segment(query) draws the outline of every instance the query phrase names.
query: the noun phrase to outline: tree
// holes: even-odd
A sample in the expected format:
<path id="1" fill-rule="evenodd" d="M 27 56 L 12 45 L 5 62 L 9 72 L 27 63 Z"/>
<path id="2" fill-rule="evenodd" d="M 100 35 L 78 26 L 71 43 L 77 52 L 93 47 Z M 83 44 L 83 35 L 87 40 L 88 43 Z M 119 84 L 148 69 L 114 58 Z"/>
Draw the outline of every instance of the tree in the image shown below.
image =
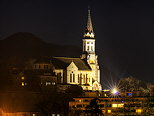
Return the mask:
<path id="1" fill-rule="evenodd" d="M 129 77 L 120 79 L 119 82 L 119 86 L 122 91 L 132 92 L 143 91 L 141 92 L 145 94 L 143 95 L 148 95 L 149 94 L 149 90 L 147 84 L 146 83 L 131 76 Z"/>
<path id="2" fill-rule="evenodd" d="M 65 93 L 68 94 L 69 94 L 69 96 L 73 98 L 76 97 L 82 96 L 83 92 L 83 90 L 81 86 L 75 85 L 71 85 L 70 87 L 66 89 Z"/>
<path id="3" fill-rule="evenodd" d="M 40 113 L 44 116 L 52 116 L 52 114 L 59 114 L 63 112 L 64 112 L 65 104 L 65 95 L 61 93 L 57 92 L 57 87 L 55 86 L 51 86 L 49 87 L 43 88 L 40 94 L 40 99 L 39 103 L 36 104 L 36 106 L 39 110 Z"/>
<path id="4" fill-rule="evenodd" d="M 94 116 L 104 116 L 102 112 L 99 108 L 98 101 L 99 103 L 99 99 L 97 98 L 95 98 L 91 100 L 90 103 L 86 108 L 85 112 L 87 115 Z"/>
<path id="5" fill-rule="evenodd" d="M 65 92 L 61 91 L 59 91 L 59 89 L 57 85 L 50 85 L 52 86 L 47 86 L 43 88 L 42 89 L 41 93 L 40 94 L 40 99 L 39 103 L 36 104 L 36 105 L 40 112 L 43 116 L 52 116 L 52 114 L 60 114 L 66 116 L 64 115 L 69 115 L 67 114 L 69 111 L 69 104 L 68 106 L 69 101 L 73 99 L 73 97 L 77 97 L 81 95 L 82 95 L 82 88 L 76 85 L 71 85 L 67 90 L 66 88 Z"/>

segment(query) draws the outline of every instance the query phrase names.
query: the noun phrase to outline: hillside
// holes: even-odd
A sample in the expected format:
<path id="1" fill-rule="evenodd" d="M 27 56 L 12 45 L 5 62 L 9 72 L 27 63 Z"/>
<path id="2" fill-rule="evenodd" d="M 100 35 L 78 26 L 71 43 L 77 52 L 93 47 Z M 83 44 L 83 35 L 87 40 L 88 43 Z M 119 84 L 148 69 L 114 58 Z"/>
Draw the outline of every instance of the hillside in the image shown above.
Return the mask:
<path id="1" fill-rule="evenodd" d="M 23 70 L 25 67 L 27 62 L 31 61 L 31 59 L 35 59 L 47 57 L 58 56 L 78 57 L 80 56 L 81 50 L 79 47 L 73 46 L 62 46 L 45 42 L 36 36 L 30 33 L 24 32 L 18 32 L 20 33 L 16 33 L 2 40 L 0 40 L 0 55 L 1 53 L 0 60 L 0 90 L 4 90 L 4 88 L 8 88 L 10 84 L 9 83 L 12 78 L 11 74 L 10 76 L 10 73 L 14 67 L 18 72 L 24 71 Z"/>
<path id="2" fill-rule="evenodd" d="M 41 40 L 41 39 L 34 35 L 30 33 L 26 32 L 19 32 L 7 37 L 7 38 L 0 41 L 0 50 L 1 56 L 5 58 L 7 57 L 11 57 L 15 56 L 27 58 L 37 57 L 44 56 L 64 56 L 62 55 L 71 56 L 79 56 L 81 52 L 80 48 L 75 46 L 62 46 L 54 44 L 48 43 L 45 42 Z M 70 50 L 69 52 L 67 51 Z"/>

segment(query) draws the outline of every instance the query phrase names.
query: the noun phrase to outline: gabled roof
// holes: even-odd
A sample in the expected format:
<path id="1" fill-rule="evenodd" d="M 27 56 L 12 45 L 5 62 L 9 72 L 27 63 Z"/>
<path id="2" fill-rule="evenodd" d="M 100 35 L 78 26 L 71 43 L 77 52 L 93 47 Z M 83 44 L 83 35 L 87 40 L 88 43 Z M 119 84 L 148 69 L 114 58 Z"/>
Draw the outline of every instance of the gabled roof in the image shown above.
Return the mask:
<path id="1" fill-rule="evenodd" d="M 80 58 L 74 58 L 60 57 L 53 57 L 51 61 L 52 64 L 54 65 L 55 69 L 67 69 L 67 67 L 72 63 L 70 62 L 75 62 L 73 63 L 77 66 L 78 70 L 91 70 L 90 66 L 88 65 L 86 61 L 85 61 Z"/>

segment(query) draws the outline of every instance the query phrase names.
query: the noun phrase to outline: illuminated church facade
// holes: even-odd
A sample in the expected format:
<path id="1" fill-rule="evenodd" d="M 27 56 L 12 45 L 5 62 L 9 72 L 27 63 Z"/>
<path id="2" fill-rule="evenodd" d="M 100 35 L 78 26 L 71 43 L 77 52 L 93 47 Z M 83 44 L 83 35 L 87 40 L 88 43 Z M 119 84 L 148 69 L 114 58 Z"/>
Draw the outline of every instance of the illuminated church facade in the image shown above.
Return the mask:
<path id="1" fill-rule="evenodd" d="M 88 19 L 87 23 L 86 28 L 83 39 L 83 52 L 81 56 L 82 57 L 77 58 L 59 57 L 52 57 L 48 63 L 44 63 L 36 62 L 33 67 L 35 69 L 48 69 L 46 68 L 52 69 L 53 72 L 57 78 L 56 84 L 57 83 L 69 84 L 73 84 L 80 85 L 83 89 L 84 90 L 101 90 L 102 88 L 101 84 L 100 83 L 100 71 L 98 63 L 98 57 L 95 52 L 95 35 L 93 29 L 90 12 L 90 10 L 88 10 Z M 45 75 L 41 78 L 49 78 L 51 77 L 49 75 Z M 48 80 L 48 84 L 50 84 L 50 79 Z"/>

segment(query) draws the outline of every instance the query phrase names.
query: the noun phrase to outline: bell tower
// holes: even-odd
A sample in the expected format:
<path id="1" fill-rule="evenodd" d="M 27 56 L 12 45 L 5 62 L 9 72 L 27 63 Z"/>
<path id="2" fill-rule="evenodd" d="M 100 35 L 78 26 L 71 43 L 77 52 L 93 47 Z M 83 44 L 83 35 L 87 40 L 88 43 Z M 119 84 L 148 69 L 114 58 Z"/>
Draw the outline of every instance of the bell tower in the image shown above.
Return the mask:
<path id="1" fill-rule="evenodd" d="M 90 9 L 88 9 L 88 18 L 87 22 L 86 27 L 83 38 L 83 52 L 81 58 L 87 61 L 87 62 L 91 68 L 92 70 L 92 77 L 93 75 L 92 79 L 93 77 L 94 86 L 95 86 L 97 87 L 93 87 L 95 91 L 96 90 L 101 90 L 100 79 L 100 71 L 98 63 L 98 59 L 97 59 L 98 57 L 95 52 L 95 35 L 93 29 L 91 17 Z"/>
<path id="2" fill-rule="evenodd" d="M 91 17 L 90 13 L 90 9 L 88 9 L 88 19 L 85 31 L 83 39 L 83 52 L 86 52 L 92 54 L 90 53 L 95 54 L 95 37 L 92 25 Z"/>

